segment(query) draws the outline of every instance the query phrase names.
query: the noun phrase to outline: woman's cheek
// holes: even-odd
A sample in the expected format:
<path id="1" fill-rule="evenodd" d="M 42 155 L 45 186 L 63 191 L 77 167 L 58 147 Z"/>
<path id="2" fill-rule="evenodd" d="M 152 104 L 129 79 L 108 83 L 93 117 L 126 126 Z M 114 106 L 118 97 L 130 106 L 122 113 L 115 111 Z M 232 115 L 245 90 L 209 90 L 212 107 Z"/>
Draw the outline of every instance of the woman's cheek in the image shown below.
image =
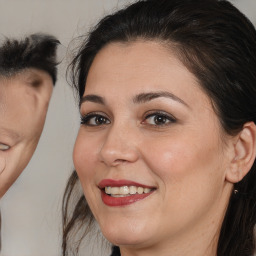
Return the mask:
<path id="1" fill-rule="evenodd" d="M 79 131 L 75 144 L 73 152 L 73 159 L 74 165 L 79 177 L 81 178 L 81 182 L 83 182 L 83 176 L 87 177 L 91 173 L 93 173 L 94 165 L 96 158 L 96 154 L 95 143 L 93 143 L 93 141 L 92 137 L 85 136 L 83 132 L 84 131 Z"/>
<path id="2" fill-rule="evenodd" d="M 187 152 L 187 144 L 185 148 L 182 140 L 173 139 L 170 135 L 170 138 L 166 137 L 160 140 L 160 139 L 156 140 L 152 143 L 147 143 L 144 147 L 144 151 L 143 155 L 148 154 L 144 159 L 146 159 L 148 163 L 152 170 L 159 170 L 158 173 L 160 172 L 163 175 L 168 177 L 171 173 L 176 174 L 174 173 L 179 173 L 181 168 L 187 163 L 183 162 L 191 157 L 189 152 Z M 147 152 L 146 154 L 145 149 Z"/>

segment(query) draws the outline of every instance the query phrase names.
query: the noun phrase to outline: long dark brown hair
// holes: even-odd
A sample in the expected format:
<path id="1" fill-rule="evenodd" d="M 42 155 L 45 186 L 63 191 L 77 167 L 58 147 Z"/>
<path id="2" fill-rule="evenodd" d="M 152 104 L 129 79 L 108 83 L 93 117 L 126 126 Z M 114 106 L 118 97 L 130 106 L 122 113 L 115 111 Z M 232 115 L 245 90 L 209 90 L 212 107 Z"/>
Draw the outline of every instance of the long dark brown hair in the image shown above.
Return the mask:
<path id="1" fill-rule="evenodd" d="M 252 24 L 240 11 L 227 1 L 221 0 L 146 0 L 136 2 L 128 7 L 102 19 L 83 41 L 81 47 L 78 51 L 70 66 L 72 83 L 81 98 L 84 92 L 89 69 L 97 53 L 108 44 L 115 42 L 131 42 L 139 39 L 163 42 L 171 47 L 186 67 L 196 76 L 201 87 L 211 99 L 216 113 L 226 133 L 233 135 L 238 133 L 246 122 L 252 121 L 256 123 L 256 32 Z M 255 162 L 245 178 L 234 186 L 239 192 L 231 196 L 219 237 L 217 252 L 217 256 L 252 256 L 255 249 L 254 228 L 256 221 L 256 166 Z M 88 232 L 93 221 L 93 217 L 82 191 L 75 199 L 76 190 L 79 183 L 75 170 L 69 179 L 63 199 L 63 256 L 68 255 L 78 249 L 79 243 L 74 247 L 72 235 L 75 230 L 82 230 L 80 241 Z"/>

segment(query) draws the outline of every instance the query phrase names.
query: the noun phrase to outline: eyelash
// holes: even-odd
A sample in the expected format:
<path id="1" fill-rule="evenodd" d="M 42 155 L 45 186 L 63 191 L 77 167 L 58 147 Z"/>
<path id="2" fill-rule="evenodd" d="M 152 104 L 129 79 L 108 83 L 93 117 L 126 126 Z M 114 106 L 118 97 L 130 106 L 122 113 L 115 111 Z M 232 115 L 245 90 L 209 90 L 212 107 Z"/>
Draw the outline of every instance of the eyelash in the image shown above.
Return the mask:
<path id="1" fill-rule="evenodd" d="M 171 115 L 164 112 L 159 111 L 155 111 L 149 114 L 143 119 L 142 124 L 147 125 L 148 125 L 160 128 L 161 127 L 169 125 L 177 122 L 177 120 Z M 81 117 L 81 124 L 86 126 L 95 127 L 106 125 L 111 123 L 111 122 L 105 115 L 95 112 L 97 113 L 90 113 L 85 115 Z M 161 119 L 157 121 L 161 121 L 165 122 L 161 124 L 156 124 L 156 120 L 157 116 L 158 118 L 160 117 Z M 149 118 L 153 118 L 154 124 L 147 123 L 147 120 L 149 120 Z M 102 119 L 99 123 L 99 119 L 97 122 L 97 118 L 102 118 Z M 94 124 L 90 124 L 90 123 L 92 120 Z M 94 122 L 93 120 L 94 118 Z M 98 125 L 97 123 L 98 121 Z"/>
<path id="2" fill-rule="evenodd" d="M 109 119 L 105 116 L 101 114 L 97 113 L 90 113 L 88 114 L 84 115 L 86 116 L 81 116 L 81 122 L 79 122 L 83 125 L 88 126 L 98 126 L 105 125 L 110 123 Z M 101 124 L 91 124 L 88 122 L 92 121 L 93 117 L 94 119 L 99 118 L 103 118 L 105 121 L 105 123 Z"/>
<path id="3" fill-rule="evenodd" d="M 142 123 L 145 124 L 146 124 L 156 127 L 160 128 L 164 126 L 170 125 L 171 124 L 176 123 L 177 120 L 171 115 L 161 111 L 155 111 L 147 115 Z M 162 121 L 167 121 L 167 123 L 157 124 L 156 123 L 156 119 L 157 117 L 161 117 Z M 150 119 L 148 118 L 153 118 L 154 116 L 154 124 L 149 124 L 145 121 L 148 120 Z"/>

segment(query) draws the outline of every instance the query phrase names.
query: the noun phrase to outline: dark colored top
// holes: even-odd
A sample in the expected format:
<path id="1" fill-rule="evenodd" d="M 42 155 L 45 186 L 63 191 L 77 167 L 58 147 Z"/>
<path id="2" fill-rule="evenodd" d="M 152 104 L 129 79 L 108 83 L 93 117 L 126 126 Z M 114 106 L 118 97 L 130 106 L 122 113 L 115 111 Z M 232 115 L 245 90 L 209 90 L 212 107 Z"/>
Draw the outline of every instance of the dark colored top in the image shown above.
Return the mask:
<path id="1" fill-rule="evenodd" d="M 121 256 L 119 247 L 115 246 L 112 247 L 112 252 L 110 256 Z"/>

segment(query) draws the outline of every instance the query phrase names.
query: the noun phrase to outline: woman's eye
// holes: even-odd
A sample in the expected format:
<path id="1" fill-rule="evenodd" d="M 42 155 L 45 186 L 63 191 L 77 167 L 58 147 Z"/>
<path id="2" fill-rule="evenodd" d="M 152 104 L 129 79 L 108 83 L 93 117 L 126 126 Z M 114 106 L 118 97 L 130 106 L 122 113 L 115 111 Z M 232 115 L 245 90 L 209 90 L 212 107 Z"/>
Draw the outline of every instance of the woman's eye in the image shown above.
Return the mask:
<path id="1" fill-rule="evenodd" d="M 167 124 L 176 122 L 175 118 L 166 114 L 160 113 L 152 113 L 146 117 L 144 122 L 142 123 L 145 123 L 156 126 L 162 126 L 167 125 Z"/>
<path id="2" fill-rule="evenodd" d="M 5 151 L 9 149 L 11 147 L 5 144 L 1 143 L 0 144 L 0 149 L 1 151 Z"/>
<path id="3" fill-rule="evenodd" d="M 99 126 L 103 125 L 108 124 L 110 123 L 109 119 L 102 115 L 96 114 L 91 114 L 87 115 L 83 117 L 81 117 L 81 124 L 83 124 L 89 126 Z"/>

